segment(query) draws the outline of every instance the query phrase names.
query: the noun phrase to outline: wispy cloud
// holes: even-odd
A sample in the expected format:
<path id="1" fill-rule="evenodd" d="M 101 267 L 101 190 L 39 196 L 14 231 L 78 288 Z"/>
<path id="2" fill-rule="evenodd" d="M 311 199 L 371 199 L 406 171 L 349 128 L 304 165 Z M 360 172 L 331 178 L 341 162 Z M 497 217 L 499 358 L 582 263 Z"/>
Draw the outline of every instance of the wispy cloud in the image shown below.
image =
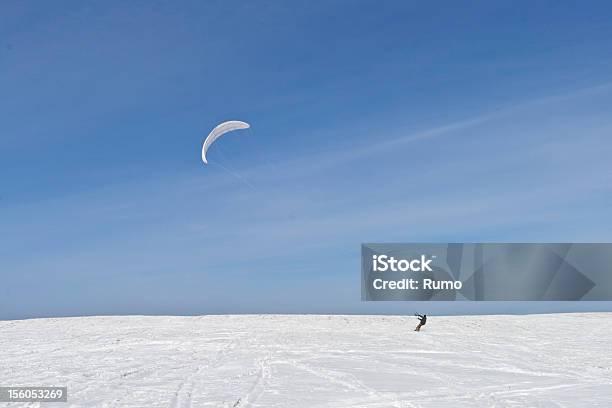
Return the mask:
<path id="1" fill-rule="evenodd" d="M 513 240 L 548 240 L 605 239 L 600 219 L 610 216 L 610 209 L 592 197 L 609 193 L 611 144 L 608 137 L 612 124 L 606 116 L 583 111 L 581 105 L 595 97 L 609 98 L 609 85 L 533 101 L 461 121 L 405 134 L 391 128 L 382 140 L 371 135 L 360 135 L 352 148 L 302 156 L 294 155 L 284 162 L 265 166 L 241 166 L 239 171 L 258 187 L 254 191 L 229 175 L 208 167 L 193 173 L 171 174 L 5 209 L 4 234 L 20 238 L 2 244 L 3 270 L 11 270 L 13 284 L 24 285 L 43 280 L 50 285 L 69 282 L 77 288 L 97 286 L 101 294 L 113 292 L 113 282 L 136 286 L 149 279 L 161 288 L 171 280 L 223 283 L 225 273 L 230 281 L 236 274 L 297 276 L 297 271 L 331 270 L 348 274 L 362 241 Z M 406 147 L 411 151 L 430 155 L 417 163 L 406 162 Z M 488 150 L 501 144 L 499 140 L 492 144 L 491 137 L 508 137 L 492 155 Z M 558 117 L 558 111 L 574 111 L 574 116 Z M 548 114 L 557 118 L 554 123 L 540 119 Z M 350 300 L 337 298 L 338 306 Z M 346 177 L 358 171 L 359 177 Z"/>

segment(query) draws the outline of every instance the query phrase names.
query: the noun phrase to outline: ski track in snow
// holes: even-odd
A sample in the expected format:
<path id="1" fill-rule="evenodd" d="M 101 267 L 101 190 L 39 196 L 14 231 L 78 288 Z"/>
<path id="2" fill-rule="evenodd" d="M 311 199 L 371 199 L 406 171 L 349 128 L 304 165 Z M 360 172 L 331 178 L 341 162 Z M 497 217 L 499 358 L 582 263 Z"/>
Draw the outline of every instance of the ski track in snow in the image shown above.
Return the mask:
<path id="1" fill-rule="evenodd" d="M 0 403 L 0 407 L 22 406 L 35 407 L 221 407 L 225 408 L 298 407 L 463 407 L 486 406 L 509 407 L 538 406 L 543 407 L 612 406 L 612 314 L 606 313 L 519 316 L 431 317 L 421 333 L 413 332 L 416 321 L 413 317 L 391 316 L 301 316 L 272 315 L 182 317 L 94 317 L 0 321 L 0 383 L 5 386 L 68 386 L 69 403 L 43 404 Z"/>

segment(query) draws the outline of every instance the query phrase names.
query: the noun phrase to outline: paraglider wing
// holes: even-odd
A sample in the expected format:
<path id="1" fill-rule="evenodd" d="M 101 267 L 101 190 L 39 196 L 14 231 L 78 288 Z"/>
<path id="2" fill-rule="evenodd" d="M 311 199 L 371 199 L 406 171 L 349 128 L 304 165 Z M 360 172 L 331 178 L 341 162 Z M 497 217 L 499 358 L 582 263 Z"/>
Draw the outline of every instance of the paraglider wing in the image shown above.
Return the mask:
<path id="1" fill-rule="evenodd" d="M 229 132 L 237 130 L 246 129 L 250 127 L 248 123 L 240 121 L 228 121 L 220 124 L 215 127 L 209 134 L 206 138 L 203 144 L 202 151 L 202 161 L 206 164 L 208 164 L 206 154 L 211 145 L 221 136 Z"/>

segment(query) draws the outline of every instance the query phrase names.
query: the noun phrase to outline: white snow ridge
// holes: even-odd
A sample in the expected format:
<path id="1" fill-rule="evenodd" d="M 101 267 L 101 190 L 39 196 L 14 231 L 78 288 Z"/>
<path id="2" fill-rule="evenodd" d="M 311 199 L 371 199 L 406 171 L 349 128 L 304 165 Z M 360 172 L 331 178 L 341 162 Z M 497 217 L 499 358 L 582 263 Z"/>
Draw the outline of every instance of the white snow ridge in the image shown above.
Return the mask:
<path id="1" fill-rule="evenodd" d="M 68 386 L 68 403 L 29 404 L 46 407 L 303 407 L 522 407 L 526 406 L 555 407 L 612 406 L 612 313 L 517 316 L 430 317 L 422 332 L 413 332 L 417 322 L 414 317 L 356 316 L 283 316 L 274 315 L 175 317 L 102 317 L 43 319 L 0 322 L 0 386 Z M 0 404 L 4 406 L 24 406 L 17 404 Z"/>

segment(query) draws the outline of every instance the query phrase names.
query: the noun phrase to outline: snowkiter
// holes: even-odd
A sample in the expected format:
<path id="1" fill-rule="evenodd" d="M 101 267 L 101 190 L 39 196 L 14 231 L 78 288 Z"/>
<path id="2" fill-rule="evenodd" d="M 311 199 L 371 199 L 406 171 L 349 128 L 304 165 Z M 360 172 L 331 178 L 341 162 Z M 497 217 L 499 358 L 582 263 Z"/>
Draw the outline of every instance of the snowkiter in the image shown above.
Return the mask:
<path id="1" fill-rule="evenodd" d="M 425 325 L 427 320 L 427 316 L 425 315 L 416 314 L 419 320 L 419 323 L 415 329 L 416 332 L 420 331 L 421 327 Z"/>

